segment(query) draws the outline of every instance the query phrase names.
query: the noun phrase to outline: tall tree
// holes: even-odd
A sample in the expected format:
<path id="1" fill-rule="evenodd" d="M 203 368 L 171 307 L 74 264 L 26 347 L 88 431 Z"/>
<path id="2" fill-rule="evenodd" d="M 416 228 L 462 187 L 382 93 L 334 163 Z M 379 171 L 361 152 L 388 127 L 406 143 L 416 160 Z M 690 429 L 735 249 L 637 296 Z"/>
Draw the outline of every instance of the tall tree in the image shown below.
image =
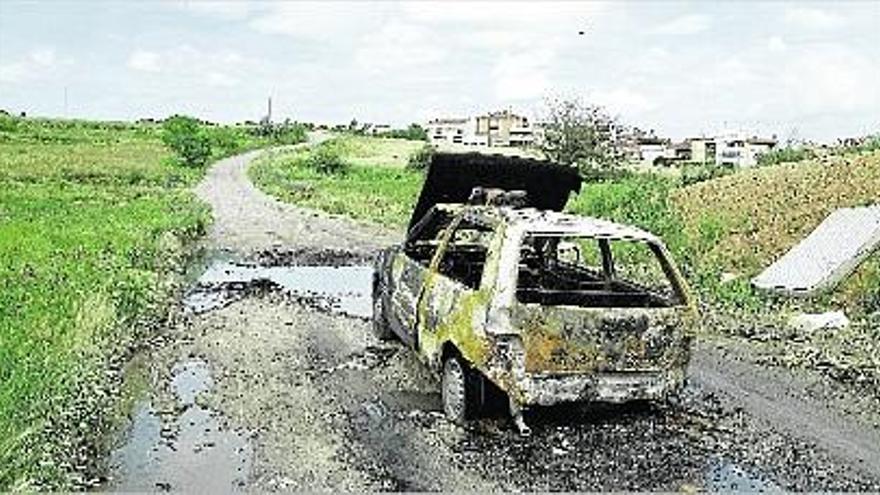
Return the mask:
<path id="1" fill-rule="evenodd" d="M 548 159 L 567 165 L 577 166 L 584 176 L 595 176 L 606 172 L 624 160 L 625 152 L 626 128 L 600 106 L 587 104 L 578 98 L 570 99 L 548 98 L 545 102 L 545 113 L 542 120 L 543 134 L 539 147 Z"/>

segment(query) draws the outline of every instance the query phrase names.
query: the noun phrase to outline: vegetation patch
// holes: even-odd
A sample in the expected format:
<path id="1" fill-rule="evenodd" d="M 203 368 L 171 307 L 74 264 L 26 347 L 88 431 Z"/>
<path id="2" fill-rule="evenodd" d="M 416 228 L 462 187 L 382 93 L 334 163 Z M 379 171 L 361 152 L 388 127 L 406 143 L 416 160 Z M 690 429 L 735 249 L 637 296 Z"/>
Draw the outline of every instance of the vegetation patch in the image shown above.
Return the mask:
<path id="1" fill-rule="evenodd" d="M 404 167 L 408 159 L 399 146 L 388 146 L 389 139 L 345 136 L 325 142 L 311 149 L 286 150 L 268 153 L 256 161 L 249 171 L 251 178 L 262 189 L 284 201 L 393 227 L 405 226 L 408 221 L 420 190 L 423 179 L 422 173 Z M 337 156 L 347 165 L 333 170 L 313 166 L 327 156 Z M 417 150 L 421 147 L 417 142 L 403 141 L 409 145 L 406 150 Z M 371 165 L 363 164 L 366 158 Z"/>
<path id="2" fill-rule="evenodd" d="M 165 315 L 184 261 L 186 243 L 202 234 L 210 219 L 208 209 L 187 190 L 200 176 L 198 171 L 179 167 L 162 145 L 156 126 L 4 118 L 0 126 L 0 287 L 0 432 L 0 489 L 72 489 L 91 485 L 86 477 L 103 456 L 97 451 L 108 426 L 108 411 L 113 409 L 115 382 L 111 370 Z"/>

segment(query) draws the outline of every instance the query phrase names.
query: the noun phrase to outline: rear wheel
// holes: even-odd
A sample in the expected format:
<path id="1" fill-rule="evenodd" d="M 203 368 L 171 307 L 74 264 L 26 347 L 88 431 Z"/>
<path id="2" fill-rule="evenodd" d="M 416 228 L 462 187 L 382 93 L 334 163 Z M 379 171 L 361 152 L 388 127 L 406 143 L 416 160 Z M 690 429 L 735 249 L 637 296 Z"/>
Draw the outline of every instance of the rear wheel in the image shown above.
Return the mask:
<path id="1" fill-rule="evenodd" d="M 443 366 L 441 392 L 444 412 L 449 419 L 455 423 L 462 424 L 472 417 L 475 406 L 473 388 L 473 379 L 469 376 L 471 372 L 463 363 L 460 358 L 454 356 L 446 359 Z"/>

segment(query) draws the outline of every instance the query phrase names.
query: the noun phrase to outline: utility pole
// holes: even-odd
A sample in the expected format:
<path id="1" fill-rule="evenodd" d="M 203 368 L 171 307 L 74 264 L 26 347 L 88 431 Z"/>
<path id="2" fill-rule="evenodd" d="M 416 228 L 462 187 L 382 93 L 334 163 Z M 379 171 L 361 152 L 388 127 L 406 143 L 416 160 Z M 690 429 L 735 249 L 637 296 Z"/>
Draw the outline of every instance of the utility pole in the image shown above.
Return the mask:
<path id="1" fill-rule="evenodd" d="M 272 122 L 272 99 L 270 95 L 268 98 L 268 105 L 267 122 L 270 123 Z"/>

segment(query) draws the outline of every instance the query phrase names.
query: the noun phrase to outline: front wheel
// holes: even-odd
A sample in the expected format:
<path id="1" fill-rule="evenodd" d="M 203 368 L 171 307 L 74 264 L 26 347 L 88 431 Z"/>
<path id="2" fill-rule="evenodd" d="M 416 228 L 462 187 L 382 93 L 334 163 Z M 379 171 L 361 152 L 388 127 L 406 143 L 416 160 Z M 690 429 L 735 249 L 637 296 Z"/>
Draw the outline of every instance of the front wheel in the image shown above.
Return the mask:
<path id="1" fill-rule="evenodd" d="M 470 381 L 468 375 L 469 371 L 457 357 L 450 357 L 444 362 L 442 375 L 441 392 L 444 412 L 449 419 L 458 424 L 463 424 L 471 417 L 474 406 L 469 389 Z"/>

